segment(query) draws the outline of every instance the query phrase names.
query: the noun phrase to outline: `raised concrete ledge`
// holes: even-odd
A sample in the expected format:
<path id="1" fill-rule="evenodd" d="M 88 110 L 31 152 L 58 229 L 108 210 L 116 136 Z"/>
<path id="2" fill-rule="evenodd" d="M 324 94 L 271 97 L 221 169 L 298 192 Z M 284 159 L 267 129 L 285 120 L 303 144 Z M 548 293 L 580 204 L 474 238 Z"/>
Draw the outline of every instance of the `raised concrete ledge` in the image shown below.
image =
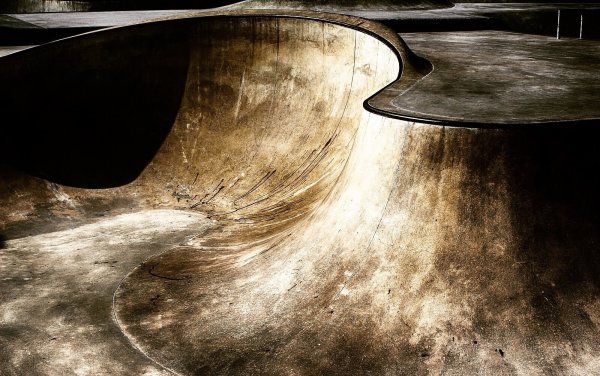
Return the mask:
<path id="1" fill-rule="evenodd" d="M 596 73 L 599 68 L 600 44 L 595 41 L 570 39 L 558 40 L 550 37 L 495 31 L 476 31 L 470 32 L 416 33 L 403 34 L 410 47 L 432 62 L 433 70 L 416 84 L 409 88 L 400 80 L 389 85 L 367 101 L 367 109 L 383 115 L 405 120 L 455 127 L 503 129 L 576 126 L 597 124 L 600 119 L 600 79 Z"/>

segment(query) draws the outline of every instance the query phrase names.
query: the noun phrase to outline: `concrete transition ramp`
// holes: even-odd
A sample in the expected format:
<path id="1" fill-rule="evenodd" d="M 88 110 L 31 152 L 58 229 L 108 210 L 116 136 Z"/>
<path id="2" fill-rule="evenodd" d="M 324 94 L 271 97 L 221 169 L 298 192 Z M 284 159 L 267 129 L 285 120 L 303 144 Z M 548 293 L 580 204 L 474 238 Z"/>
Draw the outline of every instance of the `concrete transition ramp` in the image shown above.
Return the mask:
<path id="1" fill-rule="evenodd" d="M 376 24 L 355 18 L 302 12 L 274 15 L 249 12 L 168 20 L 96 32 L 10 55 L 2 60 L 0 79 L 2 111 L 2 158 L 10 167 L 3 167 L 0 187 L 1 259 L 0 308 L 0 368 L 11 374 L 56 374 L 66 370 L 95 374 L 183 374 L 187 375 L 284 374 L 294 375 L 553 374 L 592 374 L 600 368 L 600 237 L 598 159 L 594 127 L 530 127 L 522 130 L 449 128 L 390 119 L 365 111 L 363 101 L 394 80 L 418 81 L 420 64 L 396 35 Z"/>

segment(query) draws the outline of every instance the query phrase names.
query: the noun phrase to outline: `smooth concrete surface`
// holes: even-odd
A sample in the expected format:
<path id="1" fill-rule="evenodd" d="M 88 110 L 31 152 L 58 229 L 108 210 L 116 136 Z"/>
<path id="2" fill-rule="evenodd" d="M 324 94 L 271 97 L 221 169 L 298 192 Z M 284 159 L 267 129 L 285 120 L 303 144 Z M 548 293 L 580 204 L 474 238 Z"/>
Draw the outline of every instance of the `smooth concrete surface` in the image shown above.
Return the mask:
<path id="1" fill-rule="evenodd" d="M 191 8 L 198 9 L 211 8 L 226 5 L 232 2 L 227 0 L 75 0 L 3 0 L 0 4 L 0 12 L 7 13 L 42 13 L 65 12 L 113 11 L 124 10 L 175 9 L 180 9 Z"/>
<path id="2" fill-rule="evenodd" d="M 370 2 L 352 1 L 332 1 L 318 2 L 295 0 L 284 1 L 270 0 L 247 0 L 228 5 L 225 9 L 307 9 L 339 13 L 390 22 L 395 20 L 394 26 L 399 28 L 406 27 L 401 24 L 411 21 L 431 21 L 432 23 L 422 27 L 430 31 L 434 31 L 444 27 L 439 24 L 443 21 L 452 20 L 460 21 L 451 25 L 456 28 L 460 28 L 460 23 L 466 23 L 470 20 L 482 22 L 488 19 L 488 26 L 495 28 L 507 28 L 499 22 L 489 22 L 493 17 L 513 15 L 517 18 L 523 18 L 528 19 L 532 14 L 543 13 L 551 13 L 553 17 L 556 11 L 560 10 L 565 11 L 592 11 L 600 9 L 600 4 L 591 2 L 576 2 L 572 1 L 568 3 L 559 2 L 503 3 L 492 2 L 458 3 L 453 4 L 436 1 L 399 1 L 383 0 Z M 551 23 L 555 25 L 553 18 Z"/>
<path id="3" fill-rule="evenodd" d="M 375 23 L 350 17 L 300 13 L 277 17 L 252 12 L 242 16 L 193 17 L 104 30 L 15 53 L 0 59 L 0 85 L 15 89 L 0 93 L 3 161 L 0 206 L 2 278 L 0 292 L 0 370 L 9 375 L 33 374 L 338 375 L 512 374 L 525 375 L 594 374 L 600 367 L 600 274 L 597 127 L 578 125 L 502 130 L 446 127 L 387 118 L 363 109 L 364 100 L 402 75 L 408 89 L 423 77 L 423 64 L 394 33 Z M 51 96 L 58 84 L 65 96 Z"/>
<path id="4" fill-rule="evenodd" d="M 451 125 L 493 127 L 532 125 L 545 126 L 557 122 L 573 122 L 600 118 L 600 77 L 597 73 L 600 69 L 600 42 L 587 40 L 567 39 L 494 31 L 473 31 L 469 32 L 403 33 L 402 37 L 415 53 L 431 62 L 433 69 L 427 76 L 406 90 L 401 79 L 368 101 L 371 106 L 392 115 L 416 119 L 425 119 Z"/>
<path id="5" fill-rule="evenodd" d="M 132 11 L 89 12 L 72 12 L 50 13 L 12 14 L 10 17 L 39 27 L 46 28 L 64 29 L 69 28 L 101 28 L 126 25 L 150 20 L 165 17 L 180 15 L 192 12 L 192 10 L 154 10 Z"/>
<path id="6" fill-rule="evenodd" d="M 0 28 L 5 29 L 13 28 L 16 29 L 27 29 L 38 28 L 40 27 L 32 24 L 7 15 L 0 15 Z"/>

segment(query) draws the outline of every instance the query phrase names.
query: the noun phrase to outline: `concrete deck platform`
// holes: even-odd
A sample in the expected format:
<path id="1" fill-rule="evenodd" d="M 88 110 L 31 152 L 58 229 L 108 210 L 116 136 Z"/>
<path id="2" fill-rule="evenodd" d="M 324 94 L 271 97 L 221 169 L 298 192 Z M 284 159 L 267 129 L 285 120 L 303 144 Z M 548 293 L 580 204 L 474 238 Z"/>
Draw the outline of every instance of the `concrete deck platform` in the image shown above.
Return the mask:
<path id="1" fill-rule="evenodd" d="M 565 39 L 497 31 L 472 31 L 468 32 L 402 33 L 402 37 L 416 54 L 427 59 L 433 66 L 433 70 L 411 88 L 406 88 L 402 80 L 385 89 L 367 102 L 375 109 L 388 115 L 449 125 L 479 127 L 498 127 L 557 123 L 600 119 L 600 77 L 597 73 L 600 69 L 600 41 Z"/>
<path id="2" fill-rule="evenodd" d="M 37 27 L 48 29 L 86 28 L 93 29 L 126 25 L 164 17 L 168 17 L 175 16 L 198 11 L 189 10 L 157 10 L 133 11 L 84 12 L 43 13 L 19 14 L 14 14 L 7 16 Z"/>
<path id="3" fill-rule="evenodd" d="M 0 161 L 0 319 L 0 370 L 8 375 L 92 374 L 97 375 L 197 375 L 524 374 L 593 374 L 600 366 L 600 190 L 597 123 L 521 129 L 472 129 L 411 122 L 382 116 L 364 109 L 364 100 L 399 77 L 410 87 L 425 76 L 424 65 L 394 32 L 374 22 L 341 15 L 249 12 L 239 16 L 190 17 L 99 31 L 19 52 L 0 58 L 0 86 L 12 89 L 0 91 Z"/>

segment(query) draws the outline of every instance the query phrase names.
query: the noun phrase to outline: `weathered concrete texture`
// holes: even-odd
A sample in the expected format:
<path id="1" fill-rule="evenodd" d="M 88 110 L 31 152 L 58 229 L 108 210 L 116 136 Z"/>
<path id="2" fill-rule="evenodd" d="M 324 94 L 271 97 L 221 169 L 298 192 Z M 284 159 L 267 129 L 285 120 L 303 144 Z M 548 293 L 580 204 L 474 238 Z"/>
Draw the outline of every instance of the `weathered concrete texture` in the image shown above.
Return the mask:
<path id="1" fill-rule="evenodd" d="M 84 11 L 88 11 L 91 5 L 88 1 L 81 1 L 41 0 L 6 0 L 0 7 L 0 11 L 4 12 L 13 13 L 48 12 Z"/>
<path id="2" fill-rule="evenodd" d="M 0 30 L 4 31 L 7 29 L 17 28 L 22 29 L 33 29 L 40 27 L 14 17 L 6 15 L 0 15 Z"/>
<path id="3" fill-rule="evenodd" d="M 401 74 L 408 87 L 422 77 L 422 62 L 409 52 L 395 34 L 367 21 L 330 15 L 328 21 L 252 14 L 243 17 L 191 18 L 108 30 L 3 57 L 0 84 L 19 82 L 21 87 L 0 100 L 9 123 L 20 128 L 4 130 L 4 157 L 53 183 L 8 170 L 1 172 L 0 213 L 6 258 L 15 263 L 15 278 L 30 278 L 26 270 L 49 270 L 23 284 L 10 280 L 0 303 L 4 326 L 12 329 L 10 343 L 26 342 L 28 349 L 45 342 L 65 313 L 75 311 L 72 327 L 84 326 L 88 336 L 64 340 L 62 350 L 78 345 L 87 356 L 106 343 L 115 344 L 97 360 L 89 360 L 88 374 L 102 372 L 109 358 L 118 357 L 108 371 L 125 374 L 157 371 L 150 359 L 177 374 L 395 375 L 400 374 L 593 374 L 600 367 L 599 230 L 600 201 L 595 127 L 542 127 L 525 130 L 449 128 L 385 118 L 362 109 L 364 100 Z M 55 374 L 82 364 L 47 346 L 40 346 L 39 357 L 54 358 L 47 368 L 37 369 L 20 361 L 20 350 L 9 346 L 0 359 L 12 373 Z M 62 61 L 69 69 L 55 70 L 75 106 L 59 112 L 61 100 L 48 97 L 53 81 L 37 81 L 49 74 L 35 75 L 49 61 Z M 132 348 L 120 347 L 124 338 L 102 314 L 91 321 L 88 306 L 105 307 L 114 290 L 113 314 Z M 42 300 L 29 300 L 25 294 L 49 294 L 52 302 L 72 302 L 67 310 L 43 311 Z M 118 273 L 104 274 L 105 261 L 119 260 L 129 246 L 133 251 Z M 45 117 L 23 114 L 22 101 L 34 98 Z M 15 329 L 13 312 L 35 312 L 34 319 Z M 28 282 L 42 287 L 42 278 L 57 286 L 51 293 L 25 290 Z M 58 268 L 44 269 L 45 260 L 67 260 Z M 83 279 L 81 290 L 58 283 Z M 58 141 L 65 156 L 43 146 Z M 118 274 L 125 277 L 117 288 L 112 278 Z M 99 292 L 86 292 L 96 282 Z"/>
<path id="4" fill-rule="evenodd" d="M 186 14 L 193 11 L 188 9 L 186 10 L 151 10 L 129 11 L 93 12 L 66 12 L 47 14 L 49 13 L 11 14 L 10 17 L 28 24 L 43 28 L 54 29 L 87 28 L 91 29 L 120 26 L 147 21 L 164 17 L 169 17 Z"/>
<path id="5" fill-rule="evenodd" d="M 439 24 L 445 21 L 453 20 L 458 21 L 449 25 L 461 30 L 461 24 L 469 23 L 469 20 L 482 22 L 495 17 L 514 15 L 514 19 L 521 17 L 525 21 L 535 13 L 552 13 L 553 19 L 549 23 L 555 27 L 555 14 L 558 9 L 572 11 L 577 10 L 596 11 L 600 9 L 600 3 L 582 3 L 506 4 L 490 3 L 460 4 L 449 6 L 447 2 L 422 2 L 385 0 L 365 3 L 358 3 L 354 6 L 350 3 L 342 4 L 338 1 L 321 3 L 296 1 L 280 2 L 269 0 L 250 0 L 225 6 L 221 9 L 268 9 L 272 10 L 283 9 L 305 10 L 310 9 L 350 15 L 376 20 L 384 21 L 401 31 L 419 30 L 449 30 Z M 133 11 L 71 12 L 16 14 L 6 11 L 11 18 L 43 27 L 52 28 L 68 28 L 117 26 L 169 15 L 191 12 L 191 8 L 176 10 L 141 10 Z M 412 22 L 420 22 L 421 26 L 415 24 L 405 26 Z M 487 24 L 499 27 L 497 23 Z M 410 9 L 416 6 L 420 9 Z"/>
<path id="6" fill-rule="evenodd" d="M 160 362 L 184 374 L 475 374 L 593 374 L 600 365 L 597 234 L 598 222 L 597 178 L 589 181 L 562 163 L 578 163 L 578 157 L 589 157 L 593 153 L 575 150 L 589 134 L 558 133 L 550 136 L 511 134 L 504 131 L 431 128 L 388 121 L 362 127 L 344 172 L 318 210 L 284 240 L 276 239 L 258 247 L 242 247 L 234 254 L 208 248 L 194 242 L 150 259 L 125 280 L 117 292 L 115 308 L 119 321 L 134 343 Z M 555 183 L 558 178 L 569 178 L 568 184 Z M 584 165 L 598 167 L 598 159 Z"/>
<path id="7" fill-rule="evenodd" d="M 298 9 L 324 11 L 364 10 L 396 11 L 405 10 L 420 10 L 446 8 L 451 8 L 454 4 L 447 0 L 372 0 L 368 1 L 360 0 L 337 0 L 333 1 L 323 0 L 319 1 L 301 0 L 244 0 L 228 6 L 229 7 L 239 9 Z"/>
<path id="8" fill-rule="evenodd" d="M 108 217 L 94 223 L 67 230 L 6 241 L 0 251 L 0 368 L 2 375 L 57 375 L 62 374 L 85 375 L 152 375 L 169 374 L 133 348 L 121 333 L 112 316 L 112 294 L 125 274 L 152 254 L 161 252 L 173 247 L 211 224 L 202 214 L 182 211 L 157 210 Z"/>
<path id="9" fill-rule="evenodd" d="M 175 9 L 198 8 L 202 9 L 222 6 L 235 2 L 226 0 L 75 0 L 4 0 L 0 5 L 0 12 L 13 13 L 32 13 L 57 12 L 107 11 L 133 9 L 141 10 L 144 9 Z"/>
<path id="10" fill-rule="evenodd" d="M 600 119 L 600 76 L 596 73 L 600 68 L 600 43 L 593 41 L 567 39 L 494 31 L 417 33 L 403 33 L 403 38 L 416 53 L 430 61 L 433 66 L 433 71 L 408 90 L 401 80 L 387 88 L 369 101 L 369 105 L 390 114 L 460 125 L 498 126 Z"/>

